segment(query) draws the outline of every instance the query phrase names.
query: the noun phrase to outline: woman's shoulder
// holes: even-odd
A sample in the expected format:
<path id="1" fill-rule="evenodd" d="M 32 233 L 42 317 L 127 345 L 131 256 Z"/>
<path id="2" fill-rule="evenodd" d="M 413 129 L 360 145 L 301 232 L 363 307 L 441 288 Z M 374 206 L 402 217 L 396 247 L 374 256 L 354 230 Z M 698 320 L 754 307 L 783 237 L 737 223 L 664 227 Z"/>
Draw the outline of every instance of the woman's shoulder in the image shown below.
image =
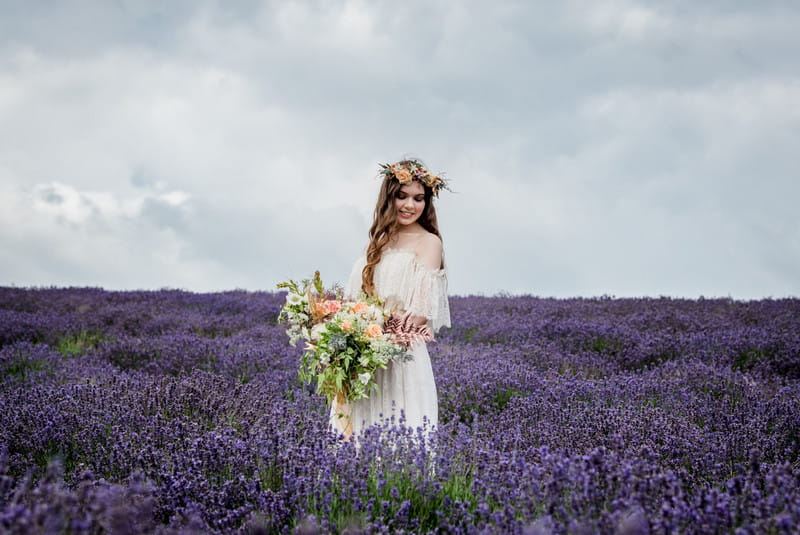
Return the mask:
<path id="1" fill-rule="evenodd" d="M 436 270 L 442 268 L 442 256 L 443 246 L 441 238 L 435 234 L 427 231 L 421 237 L 417 245 L 415 252 L 420 261 L 432 270 Z"/>
<path id="2" fill-rule="evenodd" d="M 443 245 L 442 239 L 438 235 L 428 231 L 424 231 L 426 232 L 422 233 L 418 242 L 418 249 L 421 250 L 430 249 L 437 250 L 441 252 Z"/>

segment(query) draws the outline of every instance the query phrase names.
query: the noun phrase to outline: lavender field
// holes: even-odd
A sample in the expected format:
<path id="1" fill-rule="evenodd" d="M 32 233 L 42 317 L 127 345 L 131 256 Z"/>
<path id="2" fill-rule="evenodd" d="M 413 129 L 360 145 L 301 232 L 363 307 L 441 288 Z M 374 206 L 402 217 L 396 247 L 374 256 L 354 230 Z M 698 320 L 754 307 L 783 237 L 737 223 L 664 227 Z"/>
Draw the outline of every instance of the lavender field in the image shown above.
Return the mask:
<path id="1" fill-rule="evenodd" d="M 237 291 L 204 295 L 180 291 L 112 292 L 99 289 L 0 289 L 0 533 L 229 533 L 316 532 L 571 533 L 798 533 L 800 519 L 800 300 L 548 299 L 529 297 L 451 297 L 453 328 L 444 331 L 430 347 L 440 400 L 440 427 L 426 443 L 420 434 L 391 424 L 374 429 L 357 444 L 342 442 L 328 432 L 325 400 L 297 380 L 298 352 L 275 321 L 284 294 Z"/>

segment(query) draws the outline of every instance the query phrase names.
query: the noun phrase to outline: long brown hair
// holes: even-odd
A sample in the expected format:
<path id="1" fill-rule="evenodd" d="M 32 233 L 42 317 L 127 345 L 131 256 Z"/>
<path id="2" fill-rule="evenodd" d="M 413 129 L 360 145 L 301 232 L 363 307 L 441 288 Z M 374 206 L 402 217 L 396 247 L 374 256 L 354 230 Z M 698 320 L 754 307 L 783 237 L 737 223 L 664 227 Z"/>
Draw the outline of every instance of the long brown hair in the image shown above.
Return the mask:
<path id="1" fill-rule="evenodd" d="M 374 295 L 374 283 L 373 278 L 375 268 L 381 259 L 384 248 L 391 242 L 398 232 L 397 214 L 394 202 L 402 187 L 399 181 L 391 176 L 386 176 L 383 180 L 374 212 L 374 219 L 369 231 L 370 239 L 366 255 L 366 264 L 362 271 L 362 290 L 369 296 Z M 433 190 L 420 181 L 424 191 L 425 205 L 420 216 L 417 221 L 423 228 L 441 238 L 439 230 L 435 208 L 433 204 Z M 397 163 L 402 167 L 409 170 L 412 160 L 403 160 Z"/>

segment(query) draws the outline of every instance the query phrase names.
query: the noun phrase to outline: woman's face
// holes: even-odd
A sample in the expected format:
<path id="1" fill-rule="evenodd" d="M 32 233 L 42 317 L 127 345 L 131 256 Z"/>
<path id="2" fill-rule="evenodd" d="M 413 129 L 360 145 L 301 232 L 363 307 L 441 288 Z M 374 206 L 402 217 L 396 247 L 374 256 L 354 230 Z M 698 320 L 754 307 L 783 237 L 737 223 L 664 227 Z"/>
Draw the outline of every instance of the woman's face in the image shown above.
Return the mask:
<path id="1" fill-rule="evenodd" d="M 425 206 L 425 194 L 423 185 L 416 180 L 407 185 L 403 185 L 396 195 L 395 200 L 395 205 L 397 216 L 397 222 L 401 225 L 406 226 L 415 223 L 422 213 Z"/>

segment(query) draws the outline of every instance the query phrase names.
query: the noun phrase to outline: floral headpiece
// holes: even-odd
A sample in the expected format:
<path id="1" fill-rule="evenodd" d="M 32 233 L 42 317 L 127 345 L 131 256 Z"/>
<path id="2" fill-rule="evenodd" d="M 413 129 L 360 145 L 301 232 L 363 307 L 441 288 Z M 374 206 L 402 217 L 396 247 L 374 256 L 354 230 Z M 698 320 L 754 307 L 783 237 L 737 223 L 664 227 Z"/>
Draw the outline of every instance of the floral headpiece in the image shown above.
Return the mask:
<path id="1" fill-rule="evenodd" d="M 411 184 L 415 179 L 431 189 L 434 195 L 438 197 L 438 193 L 442 189 L 450 190 L 445 180 L 438 176 L 430 172 L 417 160 L 406 160 L 407 167 L 398 162 L 393 164 L 381 164 L 381 169 L 380 173 L 387 177 L 397 179 L 403 185 Z"/>

